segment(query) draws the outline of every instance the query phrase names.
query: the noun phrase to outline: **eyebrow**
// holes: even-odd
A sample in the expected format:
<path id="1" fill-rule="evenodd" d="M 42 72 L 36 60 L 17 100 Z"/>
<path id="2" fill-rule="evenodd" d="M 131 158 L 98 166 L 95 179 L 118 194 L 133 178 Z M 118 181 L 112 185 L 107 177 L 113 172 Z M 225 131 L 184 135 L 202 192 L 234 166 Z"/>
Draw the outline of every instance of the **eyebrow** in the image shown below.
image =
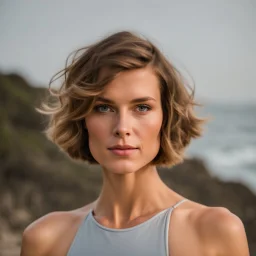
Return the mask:
<path id="1" fill-rule="evenodd" d="M 141 102 L 150 101 L 150 100 L 157 101 L 153 98 L 148 96 L 148 97 L 137 98 L 132 100 L 131 103 L 137 103 Z M 114 104 L 115 102 L 107 98 L 103 97 L 97 97 L 96 101 L 102 101 L 102 102 Z"/>

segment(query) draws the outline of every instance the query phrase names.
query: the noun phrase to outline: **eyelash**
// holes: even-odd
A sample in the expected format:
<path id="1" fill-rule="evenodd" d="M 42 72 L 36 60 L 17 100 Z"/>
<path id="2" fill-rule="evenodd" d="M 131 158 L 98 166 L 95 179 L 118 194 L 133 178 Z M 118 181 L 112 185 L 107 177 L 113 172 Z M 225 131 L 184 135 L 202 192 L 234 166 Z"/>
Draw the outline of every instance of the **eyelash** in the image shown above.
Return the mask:
<path id="1" fill-rule="evenodd" d="M 106 104 L 99 104 L 101 105 L 97 105 L 94 107 L 94 111 L 97 112 L 102 113 L 106 113 L 109 111 L 104 112 L 104 111 L 102 112 L 98 109 L 101 107 L 106 107 L 110 108 L 110 106 Z M 145 104 L 140 104 L 135 107 L 144 107 L 148 109 L 147 111 L 138 111 L 141 112 L 147 112 L 151 110 L 152 108 L 149 106 Z"/>

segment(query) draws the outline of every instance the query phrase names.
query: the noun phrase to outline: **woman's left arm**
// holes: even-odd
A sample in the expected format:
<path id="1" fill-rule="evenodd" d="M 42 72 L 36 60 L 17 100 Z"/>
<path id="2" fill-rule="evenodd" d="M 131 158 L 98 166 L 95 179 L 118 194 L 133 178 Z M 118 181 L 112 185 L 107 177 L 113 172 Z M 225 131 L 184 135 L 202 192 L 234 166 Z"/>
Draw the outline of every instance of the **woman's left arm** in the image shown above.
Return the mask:
<path id="1" fill-rule="evenodd" d="M 244 226 L 240 218 L 231 212 L 227 209 L 222 207 L 218 207 L 213 209 L 205 215 L 202 219 L 201 225 L 204 235 L 203 240 L 205 245 L 208 245 L 209 251 L 208 255 L 215 256 L 250 256 L 247 238 Z"/>

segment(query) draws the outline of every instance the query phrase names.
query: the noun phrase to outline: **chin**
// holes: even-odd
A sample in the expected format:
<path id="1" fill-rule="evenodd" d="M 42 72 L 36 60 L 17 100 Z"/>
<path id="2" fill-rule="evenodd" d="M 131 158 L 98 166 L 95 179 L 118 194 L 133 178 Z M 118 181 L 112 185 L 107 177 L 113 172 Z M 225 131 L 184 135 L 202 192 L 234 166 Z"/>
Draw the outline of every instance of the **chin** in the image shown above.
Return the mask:
<path id="1" fill-rule="evenodd" d="M 109 172 L 117 174 L 125 174 L 134 173 L 144 167 L 145 167 L 146 164 L 142 163 L 135 163 L 134 161 L 128 160 L 122 160 L 120 161 L 112 161 L 111 163 L 107 164 L 106 163 L 101 165 L 103 169 L 104 169 Z"/>

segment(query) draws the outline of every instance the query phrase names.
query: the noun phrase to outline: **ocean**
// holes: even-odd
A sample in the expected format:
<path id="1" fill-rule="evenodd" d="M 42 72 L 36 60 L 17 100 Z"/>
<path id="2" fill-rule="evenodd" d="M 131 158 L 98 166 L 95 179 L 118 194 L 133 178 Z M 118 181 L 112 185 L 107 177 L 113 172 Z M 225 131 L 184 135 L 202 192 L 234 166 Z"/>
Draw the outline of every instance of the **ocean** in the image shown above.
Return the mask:
<path id="1" fill-rule="evenodd" d="M 238 181 L 248 186 L 256 195 L 256 105 L 212 104 L 206 104 L 202 107 L 196 108 L 198 115 L 202 117 L 209 116 L 212 118 L 206 126 L 202 137 L 191 141 L 191 143 L 186 152 L 188 156 L 197 157 L 204 160 L 208 169 L 213 176 L 216 176 L 225 181 Z"/>

